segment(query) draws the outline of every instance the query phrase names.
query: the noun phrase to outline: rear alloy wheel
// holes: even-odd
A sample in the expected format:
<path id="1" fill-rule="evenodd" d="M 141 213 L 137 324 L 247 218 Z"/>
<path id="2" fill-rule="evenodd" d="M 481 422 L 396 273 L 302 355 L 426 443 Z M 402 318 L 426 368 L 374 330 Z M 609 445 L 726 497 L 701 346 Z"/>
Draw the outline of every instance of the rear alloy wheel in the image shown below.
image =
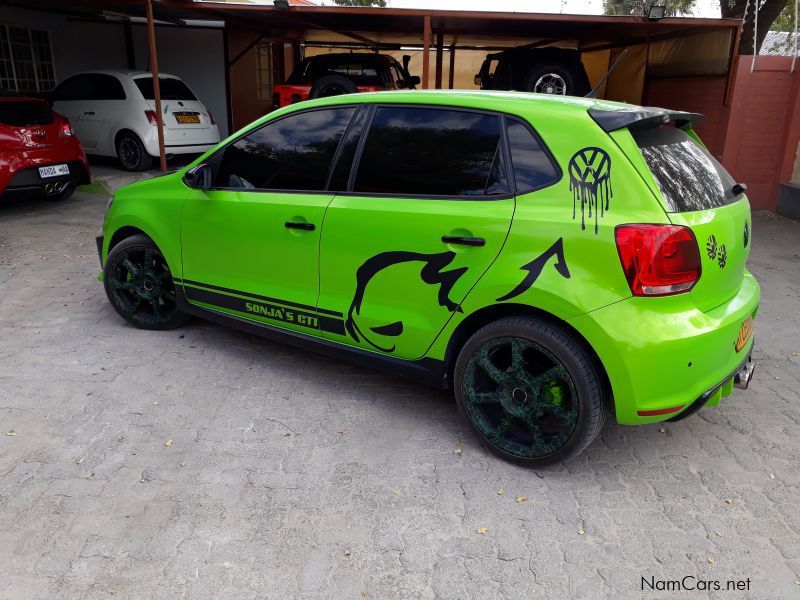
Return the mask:
<path id="1" fill-rule="evenodd" d="M 527 91 L 536 93 L 556 95 L 577 95 L 575 77 L 572 71 L 558 64 L 551 64 L 534 68 L 529 70 L 524 79 L 523 88 Z"/>
<path id="2" fill-rule="evenodd" d="M 506 459 L 529 466 L 537 466 L 567 459 L 579 453 L 591 443 L 599 433 L 605 419 L 606 406 L 599 377 L 586 351 L 567 334 L 548 322 L 527 318 L 506 318 L 486 326 L 475 334 L 467 343 L 459 356 L 456 366 L 455 385 L 456 398 L 460 409 L 483 442 L 490 450 Z"/>
<path id="3" fill-rule="evenodd" d="M 165 330 L 177 327 L 185 323 L 189 317 L 178 310 L 176 299 L 176 291 L 169 268 L 163 256 L 152 240 L 141 234 L 124 240 L 112 249 L 107 258 L 104 270 L 104 285 L 107 296 L 111 304 L 120 315 L 138 328 L 153 330 Z"/>
<path id="4" fill-rule="evenodd" d="M 126 170 L 133 171 L 141 171 L 146 170 L 151 166 L 153 159 L 147 152 L 140 139 L 134 133 L 124 133 L 118 138 L 116 148 L 118 158 L 121 164 Z"/>

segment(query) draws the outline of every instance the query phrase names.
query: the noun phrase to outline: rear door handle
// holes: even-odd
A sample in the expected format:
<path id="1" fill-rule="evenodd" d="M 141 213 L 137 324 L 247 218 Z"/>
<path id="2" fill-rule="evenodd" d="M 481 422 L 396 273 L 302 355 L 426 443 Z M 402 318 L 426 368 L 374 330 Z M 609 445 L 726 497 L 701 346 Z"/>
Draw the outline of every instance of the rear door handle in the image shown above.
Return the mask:
<path id="1" fill-rule="evenodd" d="M 86 111 L 82 114 L 87 115 L 95 115 L 95 112 L 93 111 Z"/>
<path id="2" fill-rule="evenodd" d="M 287 221 L 284 226 L 288 229 L 292 229 L 306 231 L 311 231 L 315 230 L 315 225 L 311 223 L 305 222 L 297 222 Z"/>
<path id="3" fill-rule="evenodd" d="M 467 246 L 480 247 L 484 246 L 486 242 L 484 238 L 471 237 L 455 236 L 443 236 L 441 239 L 443 243 L 450 244 L 463 245 Z"/>

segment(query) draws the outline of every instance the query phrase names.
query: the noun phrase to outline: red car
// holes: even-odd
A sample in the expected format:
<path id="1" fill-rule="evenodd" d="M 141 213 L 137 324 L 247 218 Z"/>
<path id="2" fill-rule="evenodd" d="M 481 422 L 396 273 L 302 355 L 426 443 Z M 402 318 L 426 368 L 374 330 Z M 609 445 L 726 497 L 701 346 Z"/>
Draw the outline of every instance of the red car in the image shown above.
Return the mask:
<path id="1" fill-rule="evenodd" d="M 70 195 L 77 185 L 90 183 L 91 177 L 89 165 L 83 149 L 66 118 L 53 111 L 43 100 L 26 97 L 0 97 L 0 197 L 12 194 L 29 194 L 55 200 L 63 199 Z"/>
<path id="2" fill-rule="evenodd" d="M 273 103 L 275 109 L 309 99 L 352 93 L 397 89 L 413 89 L 421 82 L 419 77 L 410 75 L 407 67 L 411 56 L 405 57 L 403 66 L 390 55 L 359 53 L 336 53 L 306 58 L 297 65 L 285 84 L 274 85 Z"/>

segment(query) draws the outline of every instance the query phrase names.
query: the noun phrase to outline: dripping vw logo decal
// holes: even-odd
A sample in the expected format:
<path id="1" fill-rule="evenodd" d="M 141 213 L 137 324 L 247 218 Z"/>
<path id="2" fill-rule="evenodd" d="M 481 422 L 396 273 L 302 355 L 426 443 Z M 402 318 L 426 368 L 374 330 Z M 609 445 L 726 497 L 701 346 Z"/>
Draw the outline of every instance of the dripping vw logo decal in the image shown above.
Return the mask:
<path id="1" fill-rule="evenodd" d="M 570 190 L 573 194 L 573 219 L 576 219 L 576 207 L 579 202 L 581 206 L 581 221 L 582 229 L 586 229 L 586 214 L 588 205 L 588 217 L 591 221 L 594 210 L 595 232 L 598 233 L 598 217 L 604 215 L 605 211 L 609 210 L 609 201 L 613 194 L 610 178 L 611 174 L 611 159 L 605 151 L 597 147 L 586 147 L 576 152 L 569 161 L 568 170 L 570 181 Z"/>

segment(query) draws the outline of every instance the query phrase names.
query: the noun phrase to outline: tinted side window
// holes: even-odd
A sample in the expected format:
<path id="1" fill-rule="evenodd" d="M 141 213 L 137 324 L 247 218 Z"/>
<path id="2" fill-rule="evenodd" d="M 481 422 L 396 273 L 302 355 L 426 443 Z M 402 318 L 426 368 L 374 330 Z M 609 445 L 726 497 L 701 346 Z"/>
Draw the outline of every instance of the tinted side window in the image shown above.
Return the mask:
<path id="1" fill-rule="evenodd" d="M 124 100 L 126 96 L 122 85 L 118 79 L 111 75 L 101 74 L 91 75 L 92 83 L 91 99 L 100 100 Z"/>
<path id="2" fill-rule="evenodd" d="M 381 107 L 377 111 L 371 125 L 359 164 L 354 191 L 382 194 L 454 196 L 487 196 L 507 193 L 507 185 L 497 176 L 504 171 L 499 164 L 495 169 L 496 160 L 502 156 L 500 123 L 498 116 L 455 110 L 421 107 Z"/>
<path id="3" fill-rule="evenodd" d="M 355 109 L 350 107 L 332 109 L 303 112 L 267 124 L 225 148 L 215 179 L 215 186 L 227 188 L 324 191 L 330 165 L 340 140 Z"/>
<path id="4" fill-rule="evenodd" d="M 88 94 L 91 92 L 92 82 L 91 77 L 87 75 L 79 75 L 68 78 L 55 88 L 51 95 L 52 101 L 69 101 L 89 98 Z"/>
<path id="5" fill-rule="evenodd" d="M 363 105 L 353 119 L 351 124 L 342 143 L 342 148 L 332 174 L 329 189 L 332 191 L 346 191 L 349 177 L 363 128 L 369 111 L 368 106 Z"/>
<path id="6" fill-rule="evenodd" d="M 558 173 L 545 150 L 529 128 L 519 121 L 508 119 L 507 131 L 514 174 L 518 194 L 523 194 L 542 187 L 555 181 L 558 177 Z"/>

